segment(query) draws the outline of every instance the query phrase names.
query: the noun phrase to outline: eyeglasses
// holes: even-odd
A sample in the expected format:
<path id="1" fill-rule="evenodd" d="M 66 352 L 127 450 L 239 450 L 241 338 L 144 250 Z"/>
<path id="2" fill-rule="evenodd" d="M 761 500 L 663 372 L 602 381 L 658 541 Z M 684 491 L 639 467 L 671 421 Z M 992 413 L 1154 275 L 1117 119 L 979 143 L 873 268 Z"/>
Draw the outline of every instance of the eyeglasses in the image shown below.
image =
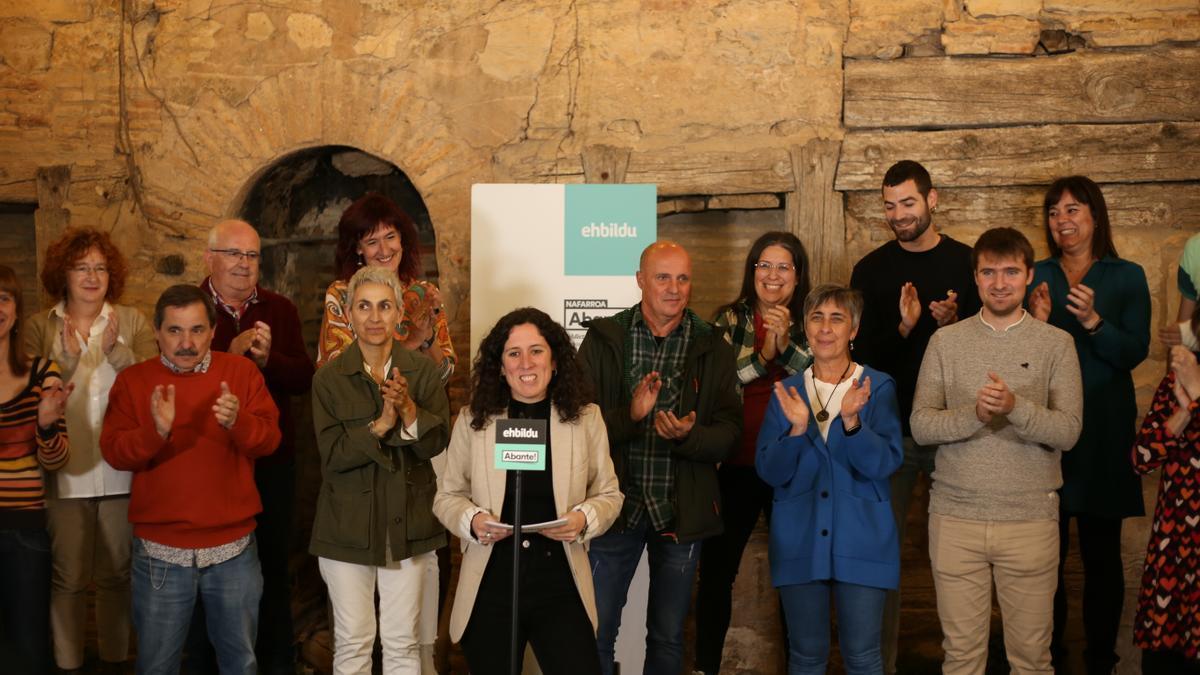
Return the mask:
<path id="1" fill-rule="evenodd" d="M 85 277 L 91 274 L 95 274 L 97 276 L 107 275 L 109 271 L 106 265 L 100 265 L 90 266 L 85 264 L 81 264 L 70 268 L 70 272 Z"/>
<path id="2" fill-rule="evenodd" d="M 259 261 L 261 257 L 260 251 L 243 251 L 236 249 L 209 249 L 210 252 L 220 254 L 232 261 L 240 261 L 244 259 L 250 262 L 254 263 Z"/>
<path id="3" fill-rule="evenodd" d="M 781 274 L 786 274 L 795 270 L 795 265 L 788 263 L 779 263 L 775 264 L 764 261 L 761 261 L 754 263 L 753 267 L 757 270 L 769 273 L 773 269 Z"/>

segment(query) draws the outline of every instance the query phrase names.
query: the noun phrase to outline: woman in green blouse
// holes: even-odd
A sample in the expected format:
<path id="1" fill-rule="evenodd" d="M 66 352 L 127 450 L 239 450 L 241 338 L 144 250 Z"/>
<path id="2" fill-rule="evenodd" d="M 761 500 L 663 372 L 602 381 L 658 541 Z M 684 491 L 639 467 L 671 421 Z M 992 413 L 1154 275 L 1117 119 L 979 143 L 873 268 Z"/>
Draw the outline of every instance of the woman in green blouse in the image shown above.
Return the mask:
<path id="1" fill-rule="evenodd" d="M 1070 520 L 1075 519 L 1084 573 L 1083 607 L 1087 673 L 1111 673 L 1116 662 L 1115 643 L 1121 616 L 1124 588 L 1120 547 L 1122 518 L 1144 515 L 1140 479 L 1130 465 L 1129 454 L 1139 422 L 1131 371 L 1146 358 L 1149 346 L 1150 298 L 1145 274 L 1141 266 L 1117 256 L 1103 193 L 1093 181 L 1080 175 L 1055 180 L 1044 198 L 1045 231 L 1051 257 L 1037 263 L 1027 305 L 1034 316 L 1068 332 L 1074 338 L 1081 369 L 1084 392 L 1083 431 L 1075 447 L 1062 458 L 1063 486 L 1060 492 L 1060 556 L 1058 589 L 1056 593 L 1052 652 L 1056 665 L 1065 659 L 1063 640 L 1067 605 L 1062 572 L 1068 548 Z"/>

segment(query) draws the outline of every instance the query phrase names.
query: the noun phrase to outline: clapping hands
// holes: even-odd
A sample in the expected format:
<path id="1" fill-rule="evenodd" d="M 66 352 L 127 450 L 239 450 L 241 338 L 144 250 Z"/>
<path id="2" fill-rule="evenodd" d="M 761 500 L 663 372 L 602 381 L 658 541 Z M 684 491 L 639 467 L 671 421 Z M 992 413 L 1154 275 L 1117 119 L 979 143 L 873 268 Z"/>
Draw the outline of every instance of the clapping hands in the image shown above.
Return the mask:
<path id="1" fill-rule="evenodd" d="M 75 387 L 74 383 L 69 383 L 64 386 L 61 380 L 56 377 L 47 379 L 43 384 L 37 410 L 37 426 L 43 429 L 49 429 L 64 415 L 67 400 Z"/>

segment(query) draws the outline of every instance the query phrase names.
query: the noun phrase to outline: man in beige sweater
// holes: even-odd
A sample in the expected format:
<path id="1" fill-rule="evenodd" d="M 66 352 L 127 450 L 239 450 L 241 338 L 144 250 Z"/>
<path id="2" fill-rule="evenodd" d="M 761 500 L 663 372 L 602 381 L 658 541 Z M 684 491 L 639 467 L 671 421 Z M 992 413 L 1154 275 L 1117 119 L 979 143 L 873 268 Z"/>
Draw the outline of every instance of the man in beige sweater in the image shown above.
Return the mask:
<path id="1" fill-rule="evenodd" d="M 1070 335 L 1029 315 L 1021 305 L 1032 276 L 1033 248 L 1023 234 L 1009 227 L 987 230 L 976 243 L 972 255 L 975 278 L 983 306 L 979 314 L 938 330 L 932 337 L 923 360 L 915 393 L 911 426 L 917 444 L 938 446 L 930 502 L 929 546 L 946 655 L 942 673 L 957 675 L 981 675 L 985 670 L 993 577 L 1001 609 L 1009 661 L 1013 674 L 1053 673 L 1049 654 L 1058 553 L 1058 489 L 1061 485 L 1060 453 L 1073 447 L 1081 428 L 1082 398 L 1079 362 Z"/>

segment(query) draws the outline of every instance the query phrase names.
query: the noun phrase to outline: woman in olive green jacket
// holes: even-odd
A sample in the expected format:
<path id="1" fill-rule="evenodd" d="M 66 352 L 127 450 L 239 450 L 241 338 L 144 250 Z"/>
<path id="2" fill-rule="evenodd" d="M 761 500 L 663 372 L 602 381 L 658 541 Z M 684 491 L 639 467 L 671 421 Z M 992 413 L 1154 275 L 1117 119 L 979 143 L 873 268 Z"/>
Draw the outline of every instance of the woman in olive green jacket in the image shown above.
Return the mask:
<path id="1" fill-rule="evenodd" d="M 397 300 L 404 293 L 395 275 L 376 267 L 364 267 L 349 281 L 350 315 L 357 338 L 343 353 L 318 371 L 313 382 L 313 411 L 323 475 L 309 552 L 318 556 L 321 573 L 329 589 L 334 618 L 334 669 L 336 673 L 371 673 L 371 653 L 376 633 L 375 592 L 380 594 L 378 625 L 383 646 L 383 673 L 420 672 L 418 625 L 426 567 L 436 564 L 435 550 L 446 543 L 445 532 L 431 512 L 437 482 L 430 459 L 444 450 L 448 439 L 448 402 L 436 367 L 431 360 L 413 354 L 393 339 L 392 332 L 402 310 Z"/>

